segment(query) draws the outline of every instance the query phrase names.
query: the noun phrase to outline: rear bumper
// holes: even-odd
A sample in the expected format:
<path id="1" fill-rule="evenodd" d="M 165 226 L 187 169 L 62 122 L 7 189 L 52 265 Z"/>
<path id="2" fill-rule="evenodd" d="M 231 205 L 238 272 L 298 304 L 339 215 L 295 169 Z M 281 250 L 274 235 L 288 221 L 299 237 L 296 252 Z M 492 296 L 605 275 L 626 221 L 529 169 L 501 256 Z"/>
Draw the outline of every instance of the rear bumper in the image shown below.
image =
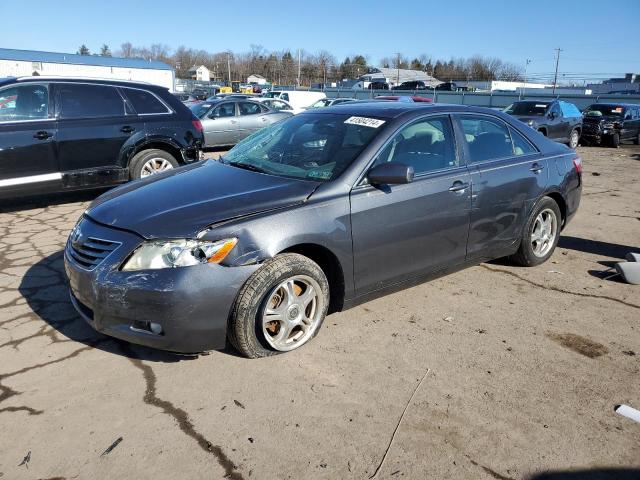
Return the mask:
<path id="1" fill-rule="evenodd" d="M 99 332 L 130 342 L 160 349 L 184 353 L 193 353 L 225 347 L 228 317 L 239 289 L 258 266 L 230 267 L 210 264 L 179 268 L 125 272 L 117 270 L 122 262 L 142 242 L 141 238 L 133 234 L 104 227 L 84 218 L 81 225 L 83 235 L 120 242 L 122 244 L 92 270 L 88 270 L 77 263 L 69 252 L 70 242 L 65 249 L 65 270 L 68 278 L 72 303 L 83 319 Z M 158 334 L 151 331 L 151 322 L 161 325 L 162 332 Z"/>

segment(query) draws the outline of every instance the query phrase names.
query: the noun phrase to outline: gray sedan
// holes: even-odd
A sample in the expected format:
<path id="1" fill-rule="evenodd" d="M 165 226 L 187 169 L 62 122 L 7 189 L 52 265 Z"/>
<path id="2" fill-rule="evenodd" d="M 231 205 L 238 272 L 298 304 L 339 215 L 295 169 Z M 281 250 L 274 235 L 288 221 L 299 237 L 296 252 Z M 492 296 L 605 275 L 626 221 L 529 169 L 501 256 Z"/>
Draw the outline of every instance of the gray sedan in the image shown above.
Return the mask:
<path id="1" fill-rule="evenodd" d="M 190 107 L 195 116 L 201 120 L 204 129 L 205 147 L 213 147 L 234 145 L 246 137 L 266 126 L 270 125 L 290 116 L 292 113 L 275 111 L 260 103 L 242 98 L 235 97 L 198 103 Z"/>

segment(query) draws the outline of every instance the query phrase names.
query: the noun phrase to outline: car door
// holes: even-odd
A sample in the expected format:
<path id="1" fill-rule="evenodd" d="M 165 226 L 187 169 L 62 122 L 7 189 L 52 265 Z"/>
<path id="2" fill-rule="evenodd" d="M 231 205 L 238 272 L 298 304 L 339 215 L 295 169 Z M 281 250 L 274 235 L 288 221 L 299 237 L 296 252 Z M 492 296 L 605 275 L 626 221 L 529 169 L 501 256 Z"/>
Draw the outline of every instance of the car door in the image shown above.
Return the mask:
<path id="1" fill-rule="evenodd" d="M 397 162 L 412 166 L 415 171 L 415 179 L 409 184 L 373 186 L 364 180 L 351 191 L 351 213 L 355 285 L 358 295 L 373 291 L 425 273 L 463 262 L 465 258 L 469 223 L 470 197 L 470 182 L 469 173 L 457 154 L 451 121 L 448 115 L 435 115 L 421 118 L 402 128 L 379 153 L 374 161 L 373 166 L 386 162 Z"/>
<path id="2" fill-rule="evenodd" d="M 240 141 L 270 123 L 265 113 L 268 113 L 268 109 L 256 102 L 245 101 L 241 101 L 237 103 L 238 111 L 238 118 L 237 141 Z"/>
<path id="3" fill-rule="evenodd" d="M 135 114 L 126 115 L 126 102 L 116 86 L 85 83 L 62 83 L 55 83 L 58 117 L 58 148 L 59 162 L 64 176 L 63 180 L 67 186 L 76 186 L 97 183 L 114 183 L 122 180 L 121 150 L 132 134 L 138 130 L 143 130 L 144 124 Z M 91 172 L 103 171 L 101 175 L 97 176 Z"/>
<path id="4" fill-rule="evenodd" d="M 236 102 L 228 101 L 217 105 L 207 114 L 206 118 L 203 122 L 203 126 L 205 139 L 205 145 L 209 147 L 217 146 L 234 145 L 238 141 L 236 132 L 238 125 L 236 114 Z"/>
<path id="5" fill-rule="evenodd" d="M 480 258 L 493 258 L 510 249 L 520 238 L 522 230 L 533 205 L 544 191 L 548 181 L 548 168 L 547 161 L 523 135 L 500 119 L 491 115 L 459 114 L 455 116 L 459 126 L 471 180 L 471 210 L 467 256 L 468 260 Z"/>
<path id="6" fill-rule="evenodd" d="M 57 135 L 57 129 L 50 87 L 47 83 L 26 82 L 21 84 L 13 84 L 0 89 L 0 196 L 10 196 L 14 191 L 27 190 L 36 192 L 60 188 L 61 173 L 58 166 L 55 143 Z"/>
<path id="7" fill-rule="evenodd" d="M 549 119 L 548 137 L 557 141 L 567 141 L 569 133 L 565 130 L 568 130 L 569 126 L 567 119 L 564 118 L 562 111 L 558 103 L 554 102 L 551 107 L 548 115 Z"/>

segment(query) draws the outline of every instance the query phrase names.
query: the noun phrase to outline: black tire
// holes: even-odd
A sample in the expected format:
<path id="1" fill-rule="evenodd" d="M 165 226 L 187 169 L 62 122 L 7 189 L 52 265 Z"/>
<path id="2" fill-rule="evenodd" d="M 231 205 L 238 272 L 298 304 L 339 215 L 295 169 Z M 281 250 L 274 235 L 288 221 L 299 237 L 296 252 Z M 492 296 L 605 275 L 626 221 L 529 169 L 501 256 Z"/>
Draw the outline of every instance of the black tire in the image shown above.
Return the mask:
<path id="1" fill-rule="evenodd" d="M 546 262 L 553 253 L 557 245 L 559 238 L 562 219 L 560 210 L 556 202 L 551 197 L 543 197 L 538 203 L 532 212 L 523 231 L 519 249 L 511 258 L 513 262 L 521 266 L 530 267 L 536 266 Z M 555 216 L 555 236 L 552 241 L 549 249 L 543 256 L 539 256 L 534 253 L 533 245 L 531 239 L 538 215 L 545 210 L 552 211 Z"/>
<path id="2" fill-rule="evenodd" d="M 315 280 L 320 287 L 321 302 L 315 328 L 312 335 L 295 349 L 307 343 L 318 333 L 326 316 L 329 303 L 329 284 L 323 271 L 317 264 L 305 256 L 293 253 L 283 253 L 265 262 L 247 281 L 241 289 L 236 300 L 230 316 L 227 336 L 230 343 L 244 356 L 250 358 L 259 358 L 284 353 L 272 347 L 265 337 L 261 323 L 261 317 L 270 293 L 282 282 L 291 277 L 302 275 L 307 276 Z"/>
<path id="3" fill-rule="evenodd" d="M 572 149 L 574 149 L 578 147 L 580 138 L 580 133 L 578 129 L 574 129 L 570 132 L 568 146 Z"/>
<path id="4" fill-rule="evenodd" d="M 634 140 L 633 144 L 634 143 L 636 145 L 640 145 L 640 133 L 638 133 L 638 134 Z"/>
<path id="5" fill-rule="evenodd" d="M 620 137 L 619 133 L 614 133 L 611 138 L 610 143 L 610 145 L 614 148 L 618 148 L 620 143 Z"/>
<path id="6" fill-rule="evenodd" d="M 143 168 L 147 162 L 153 159 L 162 159 L 168 161 L 172 168 L 179 167 L 179 163 L 175 157 L 166 151 L 158 149 L 147 149 L 139 152 L 130 160 L 129 169 L 130 178 L 133 180 L 142 178 L 142 172 Z"/>

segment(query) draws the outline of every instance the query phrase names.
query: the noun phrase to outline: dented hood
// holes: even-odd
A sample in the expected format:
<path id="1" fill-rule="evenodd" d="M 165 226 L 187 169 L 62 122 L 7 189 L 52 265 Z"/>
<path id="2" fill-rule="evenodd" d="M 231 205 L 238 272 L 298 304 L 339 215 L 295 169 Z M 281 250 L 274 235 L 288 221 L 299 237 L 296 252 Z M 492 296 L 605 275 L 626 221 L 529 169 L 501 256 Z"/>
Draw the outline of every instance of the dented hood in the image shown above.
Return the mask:
<path id="1" fill-rule="evenodd" d="M 207 226 L 230 219 L 293 205 L 304 202 L 315 189 L 319 183 L 257 173 L 211 161 L 207 161 L 153 176 L 143 180 L 129 183 L 106 193 L 97 199 L 87 210 L 86 215 L 102 224 L 131 231 L 148 239 L 157 238 L 191 238 Z"/>

